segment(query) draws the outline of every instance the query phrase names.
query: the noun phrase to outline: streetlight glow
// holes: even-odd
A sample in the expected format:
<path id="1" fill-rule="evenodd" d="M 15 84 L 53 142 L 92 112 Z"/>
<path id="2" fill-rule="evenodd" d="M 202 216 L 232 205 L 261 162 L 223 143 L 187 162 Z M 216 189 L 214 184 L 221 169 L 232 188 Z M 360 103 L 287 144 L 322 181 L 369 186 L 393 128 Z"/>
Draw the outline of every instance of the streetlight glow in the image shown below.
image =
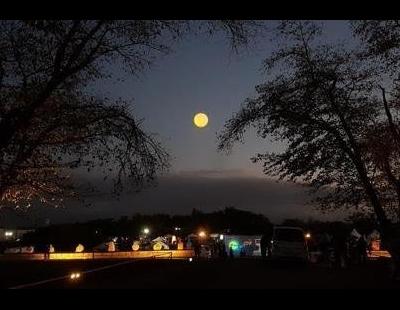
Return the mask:
<path id="1" fill-rule="evenodd" d="M 198 235 L 200 235 L 198 236 L 202 238 L 206 237 L 206 233 L 204 231 L 200 231 Z"/>

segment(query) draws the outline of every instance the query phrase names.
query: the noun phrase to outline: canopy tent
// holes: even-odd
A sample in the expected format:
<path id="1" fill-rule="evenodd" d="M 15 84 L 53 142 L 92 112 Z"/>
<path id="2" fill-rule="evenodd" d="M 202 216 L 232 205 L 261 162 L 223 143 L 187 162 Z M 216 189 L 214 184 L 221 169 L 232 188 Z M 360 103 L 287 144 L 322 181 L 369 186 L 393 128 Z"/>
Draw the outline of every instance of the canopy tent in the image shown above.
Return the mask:
<path id="1" fill-rule="evenodd" d="M 358 239 L 362 237 L 362 235 L 355 229 L 353 229 L 350 234 L 351 236 L 358 240 Z"/>
<path id="2" fill-rule="evenodd" d="M 166 239 L 162 237 L 158 236 L 160 237 L 158 237 L 152 240 L 152 242 L 156 242 L 154 243 L 159 242 L 164 242 L 165 244 L 166 240 Z"/>

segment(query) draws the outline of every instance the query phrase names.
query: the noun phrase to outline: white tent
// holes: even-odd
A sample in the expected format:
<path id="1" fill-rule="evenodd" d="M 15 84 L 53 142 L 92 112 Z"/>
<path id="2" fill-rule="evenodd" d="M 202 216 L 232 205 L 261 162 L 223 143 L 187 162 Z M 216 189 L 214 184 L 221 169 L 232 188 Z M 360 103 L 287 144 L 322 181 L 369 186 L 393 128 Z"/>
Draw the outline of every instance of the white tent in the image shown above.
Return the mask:
<path id="1" fill-rule="evenodd" d="M 158 237 L 154 239 L 151 241 L 156 243 L 157 242 L 164 242 L 165 243 L 166 242 L 165 238 L 161 237 Z"/>
<path id="2" fill-rule="evenodd" d="M 5 249 L 4 253 L 7 254 L 12 254 L 21 253 L 21 247 L 16 247 L 12 248 L 9 248 Z"/>
<path id="3" fill-rule="evenodd" d="M 353 229 L 350 235 L 356 239 L 358 240 L 358 239 L 362 237 L 362 235 L 355 229 Z"/>
<path id="4" fill-rule="evenodd" d="M 165 238 L 161 237 L 158 237 L 152 240 L 153 246 L 153 250 L 157 251 L 160 250 L 169 250 L 169 247 L 166 242 Z"/>
<path id="5" fill-rule="evenodd" d="M 9 254 L 26 253 L 34 253 L 34 247 L 32 246 L 27 246 L 23 247 L 19 247 L 7 248 L 4 252 L 5 254 Z"/>
<path id="6" fill-rule="evenodd" d="M 32 246 L 28 246 L 26 247 L 22 247 L 21 249 L 21 253 L 34 253 L 34 247 Z"/>

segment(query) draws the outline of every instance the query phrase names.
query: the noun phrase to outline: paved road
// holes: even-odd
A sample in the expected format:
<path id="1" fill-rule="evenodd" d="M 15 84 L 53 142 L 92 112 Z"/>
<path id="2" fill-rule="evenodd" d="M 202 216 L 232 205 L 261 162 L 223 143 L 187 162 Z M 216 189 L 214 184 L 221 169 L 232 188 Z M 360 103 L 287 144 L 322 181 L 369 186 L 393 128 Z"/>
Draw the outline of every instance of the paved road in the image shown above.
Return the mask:
<path id="1" fill-rule="evenodd" d="M 294 264 L 273 264 L 255 259 L 237 259 L 232 261 L 201 261 L 197 262 L 166 260 L 148 261 L 137 261 L 87 273 L 83 271 L 122 263 L 108 261 L 22 262 L 4 263 L 0 264 L 1 287 L 10 287 L 43 280 L 65 276 L 73 272 L 81 272 L 81 277 L 77 280 L 63 279 L 34 286 L 33 288 L 155 288 L 269 288 L 317 288 L 395 288 L 400 289 L 400 284 L 392 282 L 388 277 L 389 267 L 387 261 L 369 261 L 365 266 L 354 266 L 341 270 L 333 270 L 320 265 L 311 265 L 306 267 Z"/>

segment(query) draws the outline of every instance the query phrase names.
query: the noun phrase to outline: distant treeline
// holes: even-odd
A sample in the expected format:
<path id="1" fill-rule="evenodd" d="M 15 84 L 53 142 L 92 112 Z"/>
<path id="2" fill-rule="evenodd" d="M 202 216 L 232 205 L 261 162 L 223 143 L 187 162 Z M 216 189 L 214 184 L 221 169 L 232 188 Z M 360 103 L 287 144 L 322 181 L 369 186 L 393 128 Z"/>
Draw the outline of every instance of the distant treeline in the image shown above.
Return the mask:
<path id="1" fill-rule="evenodd" d="M 113 219 L 102 219 L 79 223 L 51 225 L 39 228 L 34 232 L 25 235 L 22 242 L 26 244 L 46 244 L 50 243 L 58 247 L 71 249 L 79 243 L 84 244 L 88 248 L 114 237 L 125 237 L 131 239 L 136 239 L 145 227 L 149 228 L 151 237 L 155 237 L 166 234 L 175 234 L 183 236 L 203 230 L 207 232 L 253 235 L 254 234 L 267 234 L 271 233 L 273 225 L 269 219 L 264 215 L 229 207 L 223 210 L 207 213 L 194 209 L 190 215 L 172 215 L 162 214 L 148 215 L 136 214 L 131 217 L 124 216 L 117 220 Z M 348 232 L 355 227 L 362 233 L 367 233 L 375 227 L 372 219 L 357 217 L 347 222 L 324 222 L 312 220 L 304 221 L 297 219 L 287 219 L 280 224 L 290 226 L 298 226 L 316 233 L 321 232 L 328 232 L 332 233 L 337 231 Z M 175 227 L 181 229 L 175 232 Z"/>

